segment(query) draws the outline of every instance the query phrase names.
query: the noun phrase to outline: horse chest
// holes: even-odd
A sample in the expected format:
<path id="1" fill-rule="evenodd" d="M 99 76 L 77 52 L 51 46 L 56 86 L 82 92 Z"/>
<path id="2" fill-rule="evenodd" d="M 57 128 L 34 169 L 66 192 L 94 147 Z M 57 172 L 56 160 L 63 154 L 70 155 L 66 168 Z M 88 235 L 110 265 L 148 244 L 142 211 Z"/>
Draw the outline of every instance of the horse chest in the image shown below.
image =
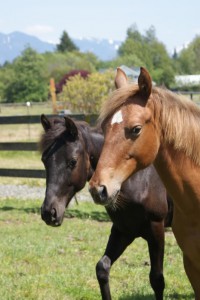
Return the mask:
<path id="1" fill-rule="evenodd" d="M 130 203 L 132 204 L 126 204 L 126 206 L 120 208 L 114 209 L 110 208 L 106 208 L 107 212 L 109 215 L 113 224 L 117 227 L 119 231 L 125 234 L 130 234 L 136 236 L 140 236 L 140 233 L 146 225 L 148 221 L 148 217 L 146 212 L 142 206 L 138 204 L 134 204 Z"/>

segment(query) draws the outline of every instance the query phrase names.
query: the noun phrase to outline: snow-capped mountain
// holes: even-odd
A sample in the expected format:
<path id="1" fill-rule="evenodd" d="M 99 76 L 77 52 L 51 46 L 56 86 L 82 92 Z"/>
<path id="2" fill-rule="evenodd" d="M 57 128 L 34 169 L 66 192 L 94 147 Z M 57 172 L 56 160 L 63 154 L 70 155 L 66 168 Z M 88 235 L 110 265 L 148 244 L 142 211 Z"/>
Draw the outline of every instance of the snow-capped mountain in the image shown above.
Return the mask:
<path id="1" fill-rule="evenodd" d="M 27 47 L 29 46 L 36 50 L 38 53 L 42 53 L 48 51 L 52 51 L 55 49 L 55 45 L 45 42 L 44 42 L 33 36 L 29 35 L 19 32 L 12 32 L 14 33 L 6 34 L 0 33 L 0 64 L 2 64 L 6 61 L 10 62 L 15 58 L 20 55 L 23 50 Z"/>
<path id="2" fill-rule="evenodd" d="M 7 61 L 11 62 L 14 59 L 21 54 L 24 49 L 29 46 L 34 49 L 39 53 L 43 53 L 48 51 L 51 52 L 55 50 L 56 46 L 57 45 L 42 41 L 36 37 L 20 32 L 13 32 L 9 34 L 0 33 L 0 64 L 4 64 Z M 121 44 L 121 41 L 116 41 L 104 39 L 98 40 L 100 39 L 90 38 L 72 39 L 77 46 L 81 52 L 86 52 L 88 51 L 94 53 L 99 59 L 104 60 L 109 60 L 114 58 L 117 54 L 117 50 Z"/>
<path id="3" fill-rule="evenodd" d="M 117 41 L 105 39 L 87 38 L 81 38 L 79 39 L 73 39 L 73 41 L 77 46 L 80 50 L 82 52 L 86 52 L 88 51 L 93 53 L 99 58 L 102 60 L 110 60 L 114 58 L 116 56 L 117 52 L 118 49 L 122 42 L 121 41 Z"/>

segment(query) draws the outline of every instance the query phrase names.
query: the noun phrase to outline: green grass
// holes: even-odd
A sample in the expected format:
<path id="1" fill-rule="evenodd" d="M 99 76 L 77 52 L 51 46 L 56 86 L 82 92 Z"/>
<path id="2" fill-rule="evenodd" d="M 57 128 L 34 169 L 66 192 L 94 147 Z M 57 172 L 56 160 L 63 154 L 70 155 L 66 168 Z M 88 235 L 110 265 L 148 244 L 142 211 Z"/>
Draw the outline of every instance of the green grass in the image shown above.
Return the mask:
<path id="1" fill-rule="evenodd" d="M 49 102 L 37 103 L 31 103 L 31 106 L 27 108 L 26 104 L 25 103 L 21 103 L 5 104 L 0 103 L 0 116 L 22 115 L 39 115 L 42 113 L 48 114 L 52 114 L 53 112 L 52 104 L 51 101 L 47 101 Z"/>
<path id="2" fill-rule="evenodd" d="M 38 142 L 43 131 L 42 125 L 40 124 L 19 124 L 15 125 L 9 124 L 11 125 L 1 125 L 1 129 L 0 142 Z"/>
<path id="3" fill-rule="evenodd" d="M 11 165 L 13 167 L 11 168 L 28 169 L 44 169 L 43 163 L 42 163 L 41 159 L 41 155 L 39 152 L 35 151 L 1 151 L 0 156 L 0 162 L 1 168 L 10 168 Z"/>
<path id="4" fill-rule="evenodd" d="M 42 163 L 41 159 L 41 155 L 39 152 L 35 151 L 1 151 L 0 154 L 0 164 L 1 168 L 12 169 L 44 169 L 43 163 Z M 22 185 L 24 184 L 30 186 L 44 186 L 45 184 L 45 179 L 24 178 L 10 177 L 1 177 L 0 175 L 0 184 L 7 184 Z"/>
<path id="5" fill-rule="evenodd" d="M 9 300 L 22 300 L 26 299 L 41 300 L 45 299 L 52 300 L 62 299 L 73 300 L 94 300 L 101 299 L 95 273 L 95 265 L 102 255 L 104 251 L 110 231 L 111 224 L 105 212 L 103 207 L 95 205 L 91 202 L 86 202 L 71 206 L 61 227 L 57 228 L 48 227 L 40 218 L 40 210 L 41 202 L 37 200 L 33 201 L 20 201 L 13 199 L 0 199 L 0 258 L 1 262 L 0 269 L 0 299 Z M 146 243 L 141 238 L 135 240 L 113 266 L 110 275 L 110 283 L 113 300 L 145 300 L 154 299 L 148 280 L 149 266 L 149 257 Z M 194 299 L 191 289 L 183 269 L 181 253 L 172 234 L 170 230 L 166 234 L 166 250 L 164 266 L 166 283 L 165 299 Z"/>
<path id="6" fill-rule="evenodd" d="M 1 129 L 0 142 L 10 142 L 29 141 L 27 142 L 34 141 L 38 141 L 43 130 L 41 124 L 19 124 L 15 125 L 9 124 L 7 125 L 0 125 Z M 6 105 L 0 103 L 0 117 L 3 116 L 34 115 L 48 114 L 52 114 L 53 113 L 52 109 L 51 102 L 46 102 L 39 104 L 35 103 L 35 104 L 30 106 L 28 112 L 26 107 L 27 106 L 18 104 Z"/>

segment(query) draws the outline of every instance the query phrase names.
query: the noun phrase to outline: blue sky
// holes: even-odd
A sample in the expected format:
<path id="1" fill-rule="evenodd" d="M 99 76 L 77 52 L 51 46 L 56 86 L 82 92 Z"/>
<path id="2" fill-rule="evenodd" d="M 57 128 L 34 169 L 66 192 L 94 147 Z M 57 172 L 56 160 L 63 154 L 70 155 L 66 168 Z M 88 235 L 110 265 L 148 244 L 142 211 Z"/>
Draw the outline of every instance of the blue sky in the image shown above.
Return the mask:
<path id="1" fill-rule="evenodd" d="M 138 29 L 142 34 L 152 25 L 156 28 L 156 37 L 167 46 L 168 51 L 172 51 L 176 47 L 181 47 L 185 44 L 192 41 L 195 36 L 200 33 L 200 0 L 170 0 L 166 1 L 158 0 L 103 0 L 99 1 L 91 0 L 16 0 L 6 0 L 1 2 L 0 15 L 0 33 L 10 33 L 14 31 L 21 31 L 38 37 L 43 40 L 58 43 L 63 30 L 67 31 L 70 37 L 75 38 L 86 37 L 105 38 L 124 41 L 126 37 L 126 30 L 133 24 L 137 24 Z"/>

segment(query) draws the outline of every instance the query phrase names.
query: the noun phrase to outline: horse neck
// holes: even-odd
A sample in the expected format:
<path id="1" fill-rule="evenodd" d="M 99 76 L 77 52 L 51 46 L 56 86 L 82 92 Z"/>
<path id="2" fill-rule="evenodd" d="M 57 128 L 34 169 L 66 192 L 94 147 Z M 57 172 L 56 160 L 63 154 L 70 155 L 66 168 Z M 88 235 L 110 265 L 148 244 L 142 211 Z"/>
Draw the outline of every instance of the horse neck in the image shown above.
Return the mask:
<path id="1" fill-rule="evenodd" d="M 184 152 L 174 149 L 173 145 L 165 144 L 160 147 L 156 160 L 154 161 L 154 165 L 168 192 L 173 199 L 176 199 L 175 205 L 181 208 L 185 207 L 186 211 L 188 211 L 194 207 L 197 195 L 198 195 L 198 201 L 200 204 L 200 186 L 198 185 L 200 169 L 200 166 L 196 164 L 192 161 L 190 157 L 186 156 Z"/>
<path id="2" fill-rule="evenodd" d="M 91 131 L 90 135 L 89 136 L 88 152 L 90 159 L 90 163 L 92 167 L 93 170 L 95 170 L 101 153 L 103 145 L 104 139 L 103 134 L 102 134 L 97 131 Z"/>

